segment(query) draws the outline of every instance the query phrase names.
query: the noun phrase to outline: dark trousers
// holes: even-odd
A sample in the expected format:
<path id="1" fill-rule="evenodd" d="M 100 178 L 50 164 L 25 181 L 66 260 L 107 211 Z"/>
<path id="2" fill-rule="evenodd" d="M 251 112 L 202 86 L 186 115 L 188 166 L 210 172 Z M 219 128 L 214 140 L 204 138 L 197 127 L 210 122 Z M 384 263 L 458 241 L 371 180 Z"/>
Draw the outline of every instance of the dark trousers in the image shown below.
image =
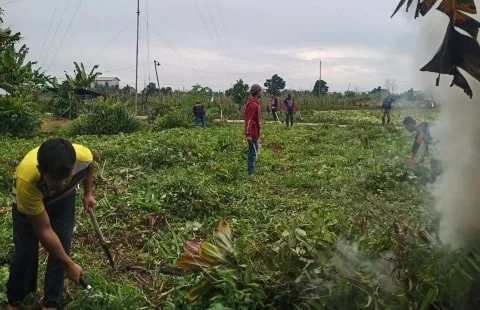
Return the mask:
<path id="1" fill-rule="evenodd" d="M 274 121 L 278 121 L 279 120 L 278 115 L 277 109 L 272 109 L 272 113 L 273 119 Z"/>
<path id="2" fill-rule="evenodd" d="M 431 174 L 431 181 L 434 182 L 436 181 L 437 177 L 441 175 L 443 173 L 443 169 L 441 161 L 437 159 L 433 158 L 432 158 L 430 162 Z"/>
<path id="3" fill-rule="evenodd" d="M 293 126 L 293 118 L 294 112 L 292 111 L 287 111 L 286 116 L 286 124 L 287 128 L 289 125 L 289 120 L 290 122 L 290 126 Z"/>
<path id="4" fill-rule="evenodd" d="M 14 252 L 9 271 L 10 272 L 7 287 L 7 295 L 9 304 L 14 305 L 20 303 L 24 298 L 28 294 L 36 291 L 38 263 L 38 257 L 39 241 L 26 215 L 18 211 L 16 205 L 12 205 L 12 209 Z M 46 207 L 46 210 L 50 219 L 51 226 L 60 240 L 65 251 L 69 254 L 73 232 L 75 216 L 75 191 L 67 196 L 57 201 Z M 58 307 L 62 300 L 65 272 L 58 260 L 48 258 L 44 284 L 44 298 L 43 303 L 45 307 Z"/>
<path id="5" fill-rule="evenodd" d="M 382 109 L 382 125 L 385 125 L 385 118 L 387 118 L 387 125 L 390 124 L 391 118 L 391 109 Z"/>
<path id="6" fill-rule="evenodd" d="M 195 116 L 195 126 L 199 126 L 200 125 L 204 128 L 206 127 L 205 120 L 205 116 Z"/>
<path id="7" fill-rule="evenodd" d="M 258 141 L 256 140 L 247 140 L 248 142 L 248 146 L 247 165 L 247 170 L 250 175 L 254 173 L 255 166 L 255 162 L 258 152 Z"/>

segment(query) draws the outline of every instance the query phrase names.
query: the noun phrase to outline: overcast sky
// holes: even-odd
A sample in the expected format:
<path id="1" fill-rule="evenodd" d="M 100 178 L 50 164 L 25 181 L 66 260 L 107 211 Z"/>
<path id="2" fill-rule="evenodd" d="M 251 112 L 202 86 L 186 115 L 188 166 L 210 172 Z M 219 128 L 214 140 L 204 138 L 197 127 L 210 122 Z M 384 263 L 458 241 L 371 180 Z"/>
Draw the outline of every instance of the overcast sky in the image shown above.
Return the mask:
<path id="1" fill-rule="evenodd" d="M 228 88 L 235 80 L 242 78 L 248 83 L 262 83 L 276 73 L 285 79 L 289 89 L 311 89 L 319 74 L 319 61 L 322 60 L 322 79 L 326 80 L 332 91 L 343 91 L 348 89 L 366 91 L 385 84 L 385 79 L 396 79 L 399 90 L 417 86 L 414 82 L 419 63 L 429 59 L 413 59 L 419 32 L 418 21 L 402 12 L 390 20 L 390 16 L 398 0 L 346 0 L 342 1 L 312 0 L 140 0 L 140 28 L 139 89 L 150 81 L 156 81 L 153 60 L 160 61 L 159 74 L 161 86 L 170 86 L 176 89 L 199 83 L 220 91 Z M 73 61 L 83 62 L 88 68 L 97 63 L 104 76 L 118 76 L 122 86 L 135 84 L 136 0 L 0 0 L 0 5 L 5 11 L 5 24 L 22 33 L 23 40 L 30 48 L 30 59 L 39 61 L 39 65 L 53 75 L 63 77 L 64 71 L 73 72 Z"/>

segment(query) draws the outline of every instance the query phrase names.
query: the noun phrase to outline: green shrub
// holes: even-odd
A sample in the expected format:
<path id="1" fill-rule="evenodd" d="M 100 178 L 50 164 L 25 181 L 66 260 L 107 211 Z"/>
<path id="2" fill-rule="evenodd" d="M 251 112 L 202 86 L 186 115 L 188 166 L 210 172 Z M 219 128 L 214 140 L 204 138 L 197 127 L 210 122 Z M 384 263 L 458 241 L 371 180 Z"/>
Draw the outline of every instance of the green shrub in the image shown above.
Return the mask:
<path id="1" fill-rule="evenodd" d="M 173 108 L 171 106 L 164 103 L 158 103 L 154 105 L 148 113 L 148 119 L 149 123 L 150 123 L 154 122 L 158 117 L 166 116 L 165 115 L 172 112 L 173 110 Z"/>
<path id="2" fill-rule="evenodd" d="M 125 104 L 119 103 L 111 105 L 103 103 L 92 105 L 87 113 L 81 116 L 72 122 L 67 129 L 67 135 L 108 135 L 122 133 L 130 133 L 140 130 L 143 126 L 142 122 L 131 112 Z"/>
<path id="3" fill-rule="evenodd" d="M 170 112 L 163 116 L 157 117 L 154 123 L 154 130 L 159 131 L 167 129 L 176 128 L 182 128 L 180 127 L 186 128 L 191 126 L 193 122 L 193 115 L 190 120 L 187 115 L 188 114 L 177 112 Z"/>
<path id="4" fill-rule="evenodd" d="M 29 103 L 22 102 L 11 98 L 0 99 L 0 134 L 18 137 L 27 137 L 34 136 L 40 128 L 41 123 L 39 114 L 32 109 Z"/>
<path id="5" fill-rule="evenodd" d="M 62 84 L 57 92 L 56 92 L 51 100 L 51 110 L 54 116 L 64 118 L 74 119 L 78 117 L 78 110 L 80 101 L 78 97 L 75 96 L 72 89 L 66 84 Z"/>

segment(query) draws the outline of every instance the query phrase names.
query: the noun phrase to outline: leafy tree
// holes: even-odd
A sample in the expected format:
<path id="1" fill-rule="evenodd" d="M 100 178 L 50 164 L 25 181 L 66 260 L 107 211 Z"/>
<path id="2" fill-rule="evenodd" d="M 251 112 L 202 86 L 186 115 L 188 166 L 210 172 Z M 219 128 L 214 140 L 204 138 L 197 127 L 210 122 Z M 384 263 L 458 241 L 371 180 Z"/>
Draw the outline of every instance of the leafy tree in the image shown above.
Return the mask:
<path id="1" fill-rule="evenodd" d="M 315 84 L 312 92 L 314 95 L 318 95 L 319 93 L 319 86 L 320 88 L 320 95 L 326 95 L 328 92 L 329 88 L 327 84 L 324 80 L 317 80 Z"/>
<path id="2" fill-rule="evenodd" d="M 466 14 L 477 14 L 475 0 L 442 0 L 437 9 L 449 17 L 449 22 L 443 42 L 432 60 L 419 70 L 443 74 L 453 75 L 452 86 L 455 85 L 461 88 L 471 98 L 473 93 L 466 79 L 460 72 L 458 68 L 462 69 L 468 73 L 474 78 L 480 81 L 480 45 L 478 41 L 478 36 L 480 23 Z M 418 0 L 416 10 L 415 17 L 426 15 L 436 4 L 437 0 Z M 393 17 L 406 2 L 407 10 L 414 1 L 400 0 L 392 16 Z M 469 36 L 464 35 L 459 32 L 456 27 L 466 32 Z M 440 82 L 438 77 L 437 84 Z"/>
<path id="3" fill-rule="evenodd" d="M 88 74 L 83 64 L 83 63 L 78 64 L 77 62 L 73 62 L 75 67 L 73 76 L 71 76 L 67 73 L 65 74 L 67 81 L 71 88 L 93 89 L 96 78 L 102 74 L 101 72 L 94 72 L 99 66 L 95 64 Z"/>
<path id="4" fill-rule="evenodd" d="M 370 93 L 370 94 L 374 95 L 382 93 L 382 88 L 383 87 L 379 86 L 378 87 L 373 89 Z"/>
<path id="5" fill-rule="evenodd" d="M 11 29 L 7 27 L 8 28 L 2 28 L 1 26 L 3 23 L 3 17 L 2 19 L 3 13 L 3 11 L 0 7 L 0 52 L 7 46 L 10 44 L 13 44 L 17 42 L 21 39 L 20 34 L 19 32 L 15 33 L 12 33 Z"/>
<path id="6" fill-rule="evenodd" d="M 195 85 L 191 87 L 193 88 L 189 91 L 189 93 L 195 100 L 204 101 L 208 101 L 212 96 L 213 92 L 211 88 L 207 86 L 202 86 L 198 84 Z"/>
<path id="7" fill-rule="evenodd" d="M 125 95 L 135 94 L 135 88 L 128 85 L 127 85 L 121 89 L 121 93 Z"/>
<path id="8" fill-rule="evenodd" d="M 172 94 L 173 90 L 171 87 L 163 87 L 160 89 L 160 93 L 165 96 Z"/>
<path id="9" fill-rule="evenodd" d="M 52 79 L 47 76 L 38 69 L 34 70 L 33 67 L 37 62 L 24 62 L 29 50 L 24 44 L 18 51 L 13 44 L 9 44 L 0 51 L 0 87 L 6 91 L 11 95 L 15 95 L 16 93 L 28 90 L 30 91 L 34 88 L 40 88 L 45 85 Z"/>
<path id="10" fill-rule="evenodd" d="M 210 87 L 206 86 L 202 86 L 198 84 L 192 86 L 190 93 L 195 94 L 207 94 L 211 95 L 212 94 L 212 90 Z"/>
<path id="11" fill-rule="evenodd" d="M 242 79 L 239 79 L 233 86 L 233 87 L 226 91 L 226 95 L 232 98 L 233 101 L 241 108 L 242 105 L 244 105 L 248 97 L 249 93 L 249 85 L 244 83 Z"/>
<path id="12" fill-rule="evenodd" d="M 38 69 L 32 69 L 37 62 L 26 62 L 25 60 L 29 50 L 26 45 L 23 45 L 17 50 L 14 45 L 21 39 L 20 33 L 14 33 L 8 28 L 2 28 L 3 21 L 2 17 L 4 11 L 0 8 L 0 87 L 13 96 L 19 93 L 27 91 L 30 93 L 35 89 L 45 86 L 51 81 L 51 77 L 47 76 Z"/>
<path id="13" fill-rule="evenodd" d="M 264 85 L 267 89 L 268 93 L 273 95 L 278 96 L 280 95 L 282 90 L 286 87 L 286 83 L 281 77 L 276 74 L 274 75 L 273 75 L 271 79 L 267 79 Z"/>
<path id="14" fill-rule="evenodd" d="M 144 94 L 148 97 L 159 93 L 159 89 L 157 88 L 155 83 L 151 82 L 146 86 L 142 92 Z"/>
<path id="15" fill-rule="evenodd" d="M 352 98 L 356 97 L 356 93 L 353 91 L 345 91 L 344 94 L 344 96 L 348 98 Z"/>
<path id="16" fill-rule="evenodd" d="M 382 98 L 384 98 L 390 95 L 390 91 L 387 89 L 385 89 L 380 86 L 376 87 L 378 88 L 375 88 L 367 94 L 372 98 L 379 100 Z"/>

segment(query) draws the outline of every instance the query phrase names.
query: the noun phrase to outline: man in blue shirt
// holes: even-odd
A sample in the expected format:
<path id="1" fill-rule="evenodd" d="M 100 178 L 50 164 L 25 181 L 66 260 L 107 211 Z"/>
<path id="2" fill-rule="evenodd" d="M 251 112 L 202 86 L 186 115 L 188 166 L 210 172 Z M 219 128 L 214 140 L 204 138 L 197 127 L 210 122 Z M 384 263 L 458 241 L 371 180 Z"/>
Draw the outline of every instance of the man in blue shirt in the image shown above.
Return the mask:
<path id="1" fill-rule="evenodd" d="M 392 106 L 395 101 L 392 96 L 388 96 L 383 100 L 382 107 L 382 124 L 384 127 L 385 123 L 385 119 L 387 116 L 387 125 L 389 125 L 391 120 L 391 112 Z"/>

